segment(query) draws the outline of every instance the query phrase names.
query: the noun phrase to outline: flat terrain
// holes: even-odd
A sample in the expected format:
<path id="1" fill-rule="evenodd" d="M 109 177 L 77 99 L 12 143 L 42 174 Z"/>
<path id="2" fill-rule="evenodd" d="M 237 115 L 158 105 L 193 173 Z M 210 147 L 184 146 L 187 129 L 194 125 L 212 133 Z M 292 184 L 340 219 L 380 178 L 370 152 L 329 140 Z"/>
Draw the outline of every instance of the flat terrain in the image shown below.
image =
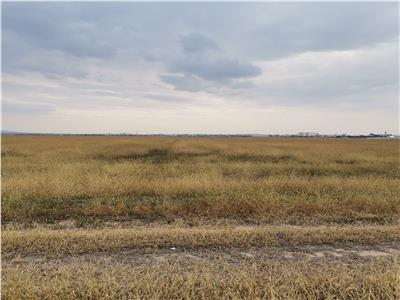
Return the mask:
<path id="1" fill-rule="evenodd" d="M 76 299 L 188 298 L 213 299 L 217 298 L 340 299 L 400 299 L 400 197 L 399 140 L 205 138 L 137 137 L 7 136 L 2 139 L 2 298 L 7 299 Z"/>

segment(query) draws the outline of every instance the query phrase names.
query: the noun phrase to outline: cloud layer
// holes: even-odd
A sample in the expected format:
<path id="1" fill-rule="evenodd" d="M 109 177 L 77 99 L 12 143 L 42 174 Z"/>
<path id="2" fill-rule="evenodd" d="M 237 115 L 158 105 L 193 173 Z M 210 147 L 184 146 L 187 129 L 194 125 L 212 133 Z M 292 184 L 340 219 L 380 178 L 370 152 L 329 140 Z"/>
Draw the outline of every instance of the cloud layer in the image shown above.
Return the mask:
<path id="1" fill-rule="evenodd" d="M 138 127 L 153 133 L 161 128 L 167 132 L 186 131 L 231 132 L 235 120 L 248 117 L 248 125 L 244 122 L 241 132 L 296 132 L 300 126 L 292 120 L 276 117 L 277 123 L 264 122 L 272 110 L 281 115 L 283 110 L 292 111 L 300 119 L 309 118 L 308 110 L 315 114 L 330 114 L 333 121 L 345 112 L 355 114 L 344 126 L 350 131 L 369 131 L 381 128 L 391 131 L 398 131 L 399 58 L 399 3 L 110 3 L 23 3 L 16 3 L 2 3 L 2 24 L 3 126 L 20 130 L 35 127 L 43 132 L 44 121 L 32 124 L 36 117 L 53 122 L 66 116 L 78 124 L 74 131 L 135 131 Z M 155 113 L 161 116 L 174 116 L 168 126 L 134 122 L 121 111 L 130 112 L 134 115 Z M 196 118 L 175 116 L 203 114 L 205 119 L 222 120 L 225 111 L 231 111 L 231 121 L 209 128 Z M 82 120 L 81 115 L 91 116 L 108 115 L 110 122 L 94 126 Z M 314 127 L 302 129 L 326 131 L 331 129 L 316 117 Z M 366 115 L 374 117 L 370 122 L 364 122 Z M 64 128 L 61 121 L 54 128 Z"/>

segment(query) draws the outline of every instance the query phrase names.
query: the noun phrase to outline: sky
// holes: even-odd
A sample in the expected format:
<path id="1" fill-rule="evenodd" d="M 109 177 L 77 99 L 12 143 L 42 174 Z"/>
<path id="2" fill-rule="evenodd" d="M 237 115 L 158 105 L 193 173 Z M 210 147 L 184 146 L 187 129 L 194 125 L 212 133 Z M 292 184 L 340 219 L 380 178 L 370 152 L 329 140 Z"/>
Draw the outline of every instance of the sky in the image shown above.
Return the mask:
<path id="1" fill-rule="evenodd" d="M 140 133 L 144 134 L 165 133 L 281 134 L 308 131 L 330 134 L 384 132 L 399 134 L 399 2 L 275 3 L 213 3 L 65 2 L 41 3 L 23 2 L 2 2 L 2 130 L 57 133 Z"/>

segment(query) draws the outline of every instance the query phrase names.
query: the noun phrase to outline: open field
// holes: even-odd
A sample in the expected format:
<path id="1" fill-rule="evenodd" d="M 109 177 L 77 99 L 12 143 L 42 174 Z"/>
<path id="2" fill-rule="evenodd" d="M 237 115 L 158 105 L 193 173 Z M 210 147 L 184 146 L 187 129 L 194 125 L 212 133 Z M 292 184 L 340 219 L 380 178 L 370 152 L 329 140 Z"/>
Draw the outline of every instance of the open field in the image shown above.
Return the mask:
<path id="1" fill-rule="evenodd" d="M 400 149 L 398 140 L 286 139 L 133 137 L 7 136 L 2 138 L 2 298 L 7 299 L 133 299 L 138 298 L 255 299 L 259 298 L 276 299 L 400 299 Z"/>
<path id="2" fill-rule="evenodd" d="M 400 216 L 399 163 L 399 142 L 383 140 L 227 139 L 185 138 L 107 137 L 6 137 L 2 141 L 2 222 L 17 221 L 23 222 L 40 221 L 48 222 L 61 219 L 96 220 L 124 219 L 171 220 L 181 217 L 190 220 L 201 218 L 246 220 L 271 223 L 348 223 L 362 221 L 379 223 L 396 222 Z"/>

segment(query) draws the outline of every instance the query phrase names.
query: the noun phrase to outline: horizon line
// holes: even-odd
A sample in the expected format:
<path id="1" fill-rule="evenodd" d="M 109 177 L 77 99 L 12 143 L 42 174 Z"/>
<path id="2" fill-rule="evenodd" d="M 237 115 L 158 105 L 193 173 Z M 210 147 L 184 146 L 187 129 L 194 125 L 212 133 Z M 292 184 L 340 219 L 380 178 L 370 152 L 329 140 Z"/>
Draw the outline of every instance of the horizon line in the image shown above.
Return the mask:
<path id="1" fill-rule="evenodd" d="M 400 135 L 391 133 L 386 131 L 382 133 L 383 132 L 357 133 L 345 133 L 341 132 L 333 133 L 320 133 L 316 131 L 301 131 L 294 133 L 165 133 L 157 132 L 159 133 L 117 132 L 100 133 L 92 132 L 77 133 L 65 132 L 35 132 L 23 131 L 5 130 L 1 129 L 1 135 L 60 135 L 93 136 L 162 136 L 234 136 L 253 137 L 284 136 L 288 137 L 292 136 L 297 137 L 313 137 L 336 136 L 364 136 L 366 137 L 371 136 L 371 137 L 375 136 L 390 137 L 390 136 L 399 137 Z"/>

